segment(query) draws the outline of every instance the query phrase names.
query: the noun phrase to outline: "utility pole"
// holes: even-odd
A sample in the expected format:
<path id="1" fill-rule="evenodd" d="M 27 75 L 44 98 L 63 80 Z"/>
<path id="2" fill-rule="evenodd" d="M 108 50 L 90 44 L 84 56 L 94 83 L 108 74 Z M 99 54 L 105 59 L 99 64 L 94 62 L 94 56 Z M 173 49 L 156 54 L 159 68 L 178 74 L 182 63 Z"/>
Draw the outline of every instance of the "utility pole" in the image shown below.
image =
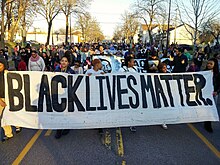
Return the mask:
<path id="1" fill-rule="evenodd" d="M 5 39 L 5 32 L 4 23 L 5 19 L 4 21 L 5 13 L 6 0 L 2 0 L 1 5 L 1 28 L 0 43 L 0 48 L 4 48 L 5 46 L 5 42 L 4 37 Z"/>
<path id="2" fill-rule="evenodd" d="M 178 9 L 174 10 L 176 11 L 175 24 L 174 39 L 174 44 L 176 44 L 176 33 L 177 21 L 177 13 Z"/>
<path id="3" fill-rule="evenodd" d="M 37 30 L 36 32 L 37 28 L 34 27 L 35 37 L 35 42 L 36 40 L 36 36 Z"/>
<path id="4" fill-rule="evenodd" d="M 169 8 L 168 21 L 167 35 L 166 48 L 166 56 L 168 52 L 169 40 L 169 35 L 170 27 L 169 29 L 170 23 L 170 19 L 171 5 L 171 0 L 169 0 Z"/>
<path id="5" fill-rule="evenodd" d="M 72 34 L 71 30 L 72 26 L 71 28 L 71 11 L 70 13 L 70 43 L 69 43 L 70 45 L 72 41 L 72 37 L 71 32 Z"/>
<path id="6" fill-rule="evenodd" d="M 37 30 L 39 30 L 41 29 L 39 28 L 34 27 L 35 40 L 36 42 L 37 40 Z M 40 31 L 38 31 L 38 32 L 39 32 Z"/>
<path id="7" fill-rule="evenodd" d="M 54 45 L 54 37 L 53 36 L 54 32 L 53 25 L 52 26 L 52 45 Z"/>
<path id="8" fill-rule="evenodd" d="M 24 14 L 22 26 L 23 30 L 22 28 L 22 46 L 24 46 L 24 44 L 26 41 L 26 32 L 27 34 L 26 29 L 26 15 Z M 35 36 L 35 38 L 36 38 L 36 37 Z M 35 40 L 36 42 L 36 39 Z"/>

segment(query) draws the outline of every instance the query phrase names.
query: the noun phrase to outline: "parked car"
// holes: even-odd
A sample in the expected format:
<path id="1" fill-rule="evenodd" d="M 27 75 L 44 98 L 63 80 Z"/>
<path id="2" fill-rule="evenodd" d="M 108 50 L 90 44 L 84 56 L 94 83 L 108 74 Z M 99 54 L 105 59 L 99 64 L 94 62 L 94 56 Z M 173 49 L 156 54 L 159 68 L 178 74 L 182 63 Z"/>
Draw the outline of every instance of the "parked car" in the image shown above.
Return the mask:
<path id="1" fill-rule="evenodd" d="M 179 44 L 178 47 L 183 49 L 184 51 L 184 49 L 189 50 L 187 51 L 193 50 L 193 46 L 191 45 L 183 44 Z"/>
<path id="2" fill-rule="evenodd" d="M 28 43 L 30 46 L 35 46 L 40 44 L 40 43 L 34 40 L 29 40 L 31 41 L 27 41 L 24 43 L 25 47 Z"/>
<path id="3" fill-rule="evenodd" d="M 27 44 L 34 45 L 39 45 L 40 43 L 34 40 L 29 40 L 31 41 L 26 41 Z"/>

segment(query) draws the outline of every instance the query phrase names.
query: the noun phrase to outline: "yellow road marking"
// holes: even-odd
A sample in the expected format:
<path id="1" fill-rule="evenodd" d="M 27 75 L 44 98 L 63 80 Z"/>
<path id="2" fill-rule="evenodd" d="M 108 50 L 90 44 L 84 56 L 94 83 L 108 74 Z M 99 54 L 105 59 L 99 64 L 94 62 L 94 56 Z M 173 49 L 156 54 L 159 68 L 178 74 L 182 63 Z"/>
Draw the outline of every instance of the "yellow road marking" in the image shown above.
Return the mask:
<path id="1" fill-rule="evenodd" d="M 38 138 L 42 132 L 42 130 L 38 130 L 34 136 L 32 138 L 21 152 L 16 159 L 12 164 L 13 165 L 18 165 L 22 160 L 31 148 Z"/>
<path id="2" fill-rule="evenodd" d="M 220 158 L 220 152 L 208 141 L 206 137 L 201 134 L 192 124 L 188 124 L 188 125 L 193 132 L 202 140 L 213 153 L 219 158 Z"/>
<path id="3" fill-rule="evenodd" d="M 48 129 L 44 136 L 50 136 L 52 132 L 52 130 Z"/>
<path id="4" fill-rule="evenodd" d="M 111 149 L 111 135 L 109 131 L 110 130 L 106 130 L 105 135 L 104 143 L 107 148 L 110 149 Z"/>
<path id="5" fill-rule="evenodd" d="M 126 165 L 126 161 L 124 159 L 122 162 L 122 165 Z"/>
<path id="6" fill-rule="evenodd" d="M 123 142 L 121 130 L 122 129 L 118 128 L 116 130 L 116 138 L 118 149 L 118 155 L 122 157 L 124 156 L 124 151 Z"/>

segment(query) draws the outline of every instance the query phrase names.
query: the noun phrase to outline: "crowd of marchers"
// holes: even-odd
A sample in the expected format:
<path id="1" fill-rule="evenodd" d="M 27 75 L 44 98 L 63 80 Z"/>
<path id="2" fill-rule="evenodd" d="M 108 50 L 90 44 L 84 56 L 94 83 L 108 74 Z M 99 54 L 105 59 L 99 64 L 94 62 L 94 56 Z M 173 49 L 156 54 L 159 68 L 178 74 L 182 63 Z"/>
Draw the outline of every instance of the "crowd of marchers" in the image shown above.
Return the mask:
<path id="1" fill-rule="evenodd" d="M 71 74 L 85 74 L 89 76 L 104 74 L 106 73 L 102 68 L 102 62 L 98 59 L 93 59 L 93 55 L 113 55 L 121 57 L 124 59 L 124 63 L 122 63 L 119 72 L 129 72 L 134 75 L 137 71 L 135 64 L 135 59 L 144 59 L 144 69 L 148 73 L 167 73 L 171 72 L 175 73 L 188 72 L 196 72 L 204 70 L 209 70 L 213 72 L 213 82 L 214 90 L 212 93 L 215 100 L 220 92 L 220 52 L 215 52 L 213 56 L 212 50 L 208 44 L 203 51 L 200 47 L 192 55 L 186 48 L 180 47 L 176 44 L 171 44 L 166 52 L 162 45 L 138 44 L 114 43 L 83 43 L 73 44 L 54 46 L 41 44 L 39 47 L 32 47 L 28 43 L 25 47 L 21 47 L 18 43 L 14 48 L 12 54 L 8 54 L 8 48 L 0 49 L 0 116 L 6 106 L 5 99 L 4 78 L 4 74 L 7 70 L 24 71 L 37 71 L 60 72 Z M 13 137 L 15 133 L 19 133 L 22 129 L 19 127 L 6 126 L 0 129 L 2 137 L 0 139 L 3 141 L 7 140 Z M 58 140 L 63 135 L 69 134 L 69 130 L 57 130 L 55 136 Z M 208 121 L 204 123 L 204 127 L 209 133 L 213 132 L 211 121 Z M 135 127 L 131 126 L 130 129 L 133 132 L 137 131 Z M 162 126 L 164 130 L 168 128 L 165 122 Z M 99 129 L 99 133 L 103 134 L 103 129 Z M 163 58 L 169 59 L 164 61 Z M 168 70 L 167 66 L 172 69 Z M 12 61 L 14 65 L 11 65 Z"/>

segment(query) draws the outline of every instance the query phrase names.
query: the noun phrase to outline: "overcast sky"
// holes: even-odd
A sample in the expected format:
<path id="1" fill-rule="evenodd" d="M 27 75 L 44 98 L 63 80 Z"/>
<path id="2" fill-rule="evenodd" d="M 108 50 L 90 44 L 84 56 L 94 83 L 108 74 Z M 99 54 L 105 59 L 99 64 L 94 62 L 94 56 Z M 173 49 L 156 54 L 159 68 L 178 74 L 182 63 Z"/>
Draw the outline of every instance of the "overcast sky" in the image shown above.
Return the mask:
<path id="1" fill-rule="evenodd" d="M 121 23 L 120 19 L 122 14 L 126 11 L 124 10 L 129 10 L 129 6 L 134 2 L 136 1 L 132 0 L 93 0 L 90 7 L 89 12 L 91 13 L 92 17 L 95 17 L 97 21 L 100 25 L 103 32 L 105 36 L 107 36 L 111 37 L 113 34 L 114 29 L 117 24 L 117 23 Z M 45 20 L 42 16 L 38 15 L 37 15 L 32 26 L 29 31 L 33 31 L 33 27 L 41 29 L 41 31 L 43 31 L 47 32 L 47 24 Z M 65 17 L 63 14 L 59 14 L 55 19 L 53 23 L 53 31 L 57 30 L 61 28 L 65 28 Z M 71 19 L 74 20 L 74 18 Z M 74 23 L 73 21 L 72 24 Z"/>
<path id="2" fill-rule="evenodd" d="M 92 4 L 91 5 L 91 15 L 96 18 L 98 22 L 99 22 L 105 36 L 112 36 L 115 28 L 118 23 L 121 23 L 121 19 L 120 21 L 121 16 L 126 10 L 129 11 L 129 9 L 130 5 L 135 1 L 133 0 L 94 0 Z"/>
<path id="3" fill-rule="evenodd" d="M 99 23 L 102 30 L 105 36 L 110 37 L 112 37 L 116 25 L 122 23 L 120 19 L 122 14 L 126 11 L 128 11 L 128 12 L 132 10 L 132 4 L 137 0 L 92 0 L 90 8 L 88 10 L 92 16 L 92 17 L 96 18 L 97 22 Z M 36 31 L 42 30 L 41 31 L 47 32 L 47 23 L 43 17 L 38 14 L 32 26 L 29 30 L 29 31 L 33 31 L 33 27 L 38 28 L 40 28 Z M 65 28 L 65 17 L 62 13 L 57 16 L 53 22 L 53 31 L 55 31 L 61 28 Z M 175 4 L 176 1 L 172 1 L 171 14 L 171 24 L 175 19 L 176 15 L 176 11 L 174 10 L 177 8 Z M 163 4 L 163 8 L 167 8 L 166 9 L 168 13 L 168 0 Z M 74 26 L 74 18 L 72 15 L 72 26 Z M 188 1 L 184 2 L 186 1 L 183 0 L 185 5 L 187 5 Z"/>

